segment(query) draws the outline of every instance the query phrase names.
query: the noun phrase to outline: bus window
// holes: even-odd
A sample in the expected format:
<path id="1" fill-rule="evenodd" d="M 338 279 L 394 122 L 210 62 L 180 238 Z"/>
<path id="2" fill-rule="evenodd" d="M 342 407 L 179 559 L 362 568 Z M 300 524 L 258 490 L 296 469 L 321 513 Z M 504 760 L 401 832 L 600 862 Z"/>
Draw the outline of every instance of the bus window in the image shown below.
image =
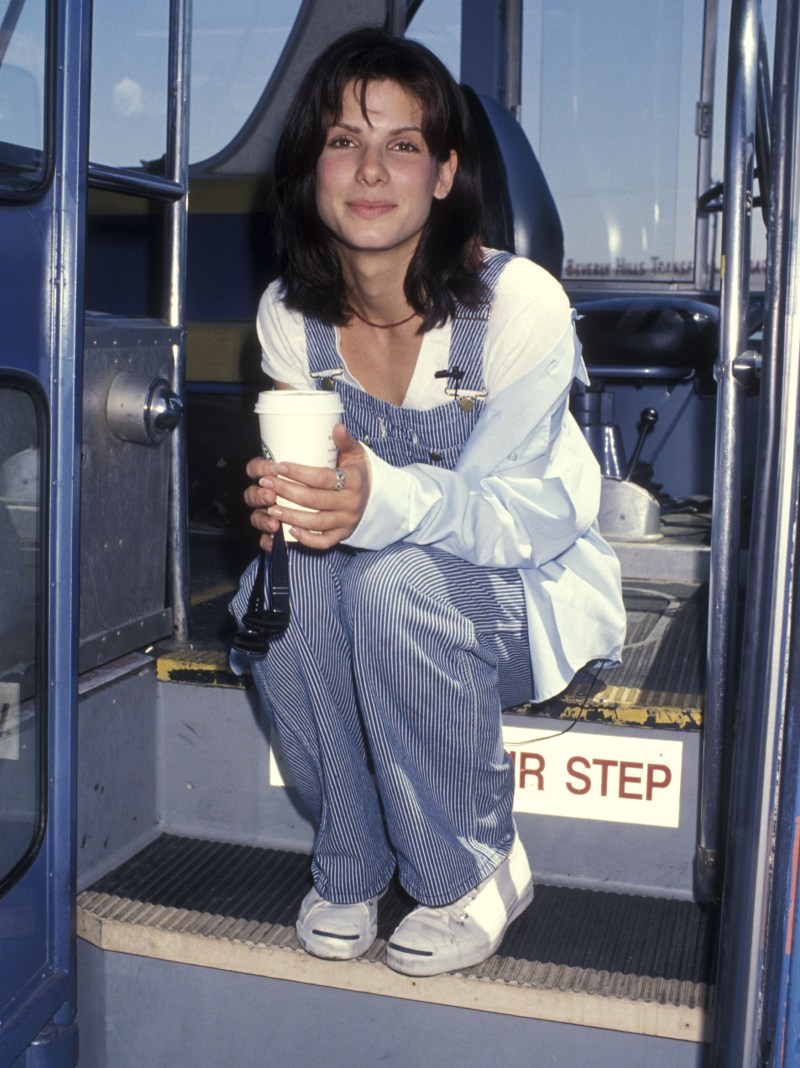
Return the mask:
<path id="1" fill-rule="evenodd" d="M 92 56 L 90 159 L 103 165 L 136 167 L 148 164 L 155 170 L 166 151 L 169 6 L 161 0 L 140 0 L 136 3 L 121 4 L 108 0 L 95 0 L 92 16 Z"/>
<path id="2" fill-rule="evenodd" d="M 190 130 L 190 163 L 204 160 L 222 151 L 242 128 L 261 97 L 289 36 L 303 0 L 273 0 L 267 5 L 261 0 L 235 0 L 221 4 L 213 0 L 193 0 Z"/>
<path id="3" fill-rule="evenodd" d="M 0 195 L 18 196 L 31 193 L 44 179 L 46 163 L 45 154 L 45 120 L 43 103 L 46 99 L 45 82 L 46 16 L 44 0 L 0 0 Z"/>
<path id="4" fill-rule="evenodd" d="M 44 631 L 41 618 L 43 607 L 41 569 L 43 557 L 42 520 L 42 495 L 47 485 L 40 469 L 45 448 L 39 395 L 20 387 L 18 380 L 5 374 L 0 383 L 0 893 L 32 858 L 43 825 L 44 781 L 42 761 L 44 741 L 44 696 L 40 685 L 41 663 L 39 647 Z"/>
<path id="5" fill-rule="evenodd" d="M 411 19 L 407 28 L 407 36 L 422 43 L 437 55 L 448 68 L 455 78 L 459 81 L 461 62 L 461 0 L 424 0 Z"/>
<path id="6" fill-rule="evenodd" d="M 93 14 L 92 120 L 90 154 L 93 161 L 112 166 L 137 166 L 161 159 L 165 151 L 166 134 L 168 7 L 162 0 L 142 0 L 134 5 L 95 0 Z M 201 161 L 223 150 L 239 131 L 261 97 L 298 14 L 302 0 L 228 0 L 222 5 L 213 0 L 195 0 L 192 13 L 192 47 L 190 73 L 190 161 Z"/>
<path id="7" fill-rule="evenodd" d="M 722 182 L 724 174 L 724 149 L 725 135 L 724 120 L 727 74 L 727 43 L 730 30 L 730 4 L 721 4 L 719 15 L 716 74 L 714 91 L 715 107 L 715 119 L 712 131 L 712 165 L 711 186 Z M 756 209 L 752 215 L 750 291 L 760 291 L 764 289 L 766 264 L 766 231 L 760 209 Z M 774 66 L 773 48 L 774 44 L 777 0 L 761 0 L 761 12 L 769 57 L 770 77 Z M 717 213 L 712 216 L 712 237 L 710 255 L 714 288 L 718 289 L 720 283 L 719 268 L 721 256 L 721 216 Z M 760 192 L 758 181 L 754 184 L 756 195 Z"/>
<path id="8" fill-rule="evenodd" d="M 697 151 L 695 113 L 700 83 L 703 5 L 676 0 L 669 4 L 644 4 L 639 0 L 525 0 L 523 12 L 523 55 L 521 121 L 546 174 L 561 214 L 565 239 L 564 281 L 693 282 Z"/>

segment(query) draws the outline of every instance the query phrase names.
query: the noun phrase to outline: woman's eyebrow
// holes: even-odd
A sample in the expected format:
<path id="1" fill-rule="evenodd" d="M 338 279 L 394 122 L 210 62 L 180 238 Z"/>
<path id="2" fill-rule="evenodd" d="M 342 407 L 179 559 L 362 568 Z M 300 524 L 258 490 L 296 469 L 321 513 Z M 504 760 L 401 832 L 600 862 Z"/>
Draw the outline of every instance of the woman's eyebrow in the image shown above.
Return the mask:
<path id="1" fill-rule="evenodd" d="M 395 136 L 405 133 L 415 133 L 422 134 L 422 128 L 418 125 L 411 124 L 392 129 L 387 132 L 389 136 Z M 361 126 L 351 124 L 341 121 L 336 121 L 331 123 L 328 129 L 339 128 L 352 133 L 360 133 L 362 128 Z"/>

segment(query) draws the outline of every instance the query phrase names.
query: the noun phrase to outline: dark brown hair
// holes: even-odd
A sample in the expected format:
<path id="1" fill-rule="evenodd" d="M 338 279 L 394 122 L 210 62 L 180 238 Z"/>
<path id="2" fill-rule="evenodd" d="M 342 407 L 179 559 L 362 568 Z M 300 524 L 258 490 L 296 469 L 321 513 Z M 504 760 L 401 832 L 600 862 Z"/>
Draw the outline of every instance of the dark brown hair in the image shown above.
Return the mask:
<path id="1" fill-rule="evenodd" d="M 328 126 L 339 119 L 345 87 L 353 82 L 364 110 L 366 86 L 373 81 L 393 80 L 417 100 L 422 110 L 422 132 L 432 158 L 443 164 L 454 149 L 459 160 L 452 187 L 445 199 L 435 199 L 403 284 L 407 301 L 422 318 L 422 331 L 441 325 L 454 313 L 456 301 L 473 307 L 485 299 L 485 289 L 476 271 L 481 264 L 482 208 L 479 162 L 469 114 L 458 86 L 440 60 L 418 42 L 392 36 L 381 29 L 361 29 L 339 38 L 318 57 L 306 74 L 290 108 L 276 151 L 274 166 L 277 200 L 276 242 L 285 303 L 295 310 L 337 324 L 347 323 L 346 289 L 333 238 L 318 216 L 316 204 L 316 165 L 324 146 Z"/>

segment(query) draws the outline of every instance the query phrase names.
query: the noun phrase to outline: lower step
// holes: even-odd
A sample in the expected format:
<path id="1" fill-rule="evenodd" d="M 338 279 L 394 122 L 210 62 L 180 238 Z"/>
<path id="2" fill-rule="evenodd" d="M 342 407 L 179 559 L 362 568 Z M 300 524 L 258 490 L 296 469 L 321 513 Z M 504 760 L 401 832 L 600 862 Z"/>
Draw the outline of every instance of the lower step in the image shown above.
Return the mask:
<path id="1" fill-rule="evenodd" d="M 189 964 L 431 1003 L 695 1042 L 709 1040 L 713 972 L 714 916 L 690 902 L 543 885 L 537 886 L 534 903 L 510 928 L 498 954 L 477 966 L 458 973 L 417 980 L 394 973 L 383 962 L 386 940 L 412 904 L 394 885 L 380 903 L 379 937 L 365 958 L 347 963 L 318 960 L 301 951 L 292 926 L 301 900 L 308 888 L 309 857 L 301 854 L 163 834 L 130 860 L 78 896 L 78 935 L 101 949 Z"/>

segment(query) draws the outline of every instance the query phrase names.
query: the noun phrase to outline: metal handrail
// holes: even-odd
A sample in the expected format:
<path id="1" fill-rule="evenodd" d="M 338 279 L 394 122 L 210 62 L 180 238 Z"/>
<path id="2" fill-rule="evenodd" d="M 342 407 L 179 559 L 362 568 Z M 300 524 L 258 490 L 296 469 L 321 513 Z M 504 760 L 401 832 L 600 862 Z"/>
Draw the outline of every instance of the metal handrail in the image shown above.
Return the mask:
<path id="1" fill-rule="evenodd" d="M 522 29 L 523 9 L 522 0 L 506 0 L 504 7 L 504 71 L 503 103 L 517 121 L 520 121 L 522 89 Z"/>
<path id="2" fill-rule="evenodd" d="M 91 163 L 88 167 L 88 182 L 93 188 L 165 202 L 165 284 L 162 307 L 163 320 L 176 330 L 176 338 L 171 347 L 170 387 L 179 396 L 184 396 L 186 360 L 185 335 L 185 288 L 188 200 L 189 94 L 191 0 L 170 0 L 167 138 L 163 176 L 143 171 Z M 181 641 L 189 639 L 190 601 L 188 538 L 188 507 L 186 431 L 182 419 L 170 433 L 167 575 L 168 598 L 172 609 L 173 634 Z"/>
<path id="3" fill-rule="evenodd" d="M 407 5 L 406 0 L 388 0 L 387 17 L 387 29 L 395 36 L 400 37 L 404 36 L 407 25 Z"/>
<path id="4" fill-rule="evenodd" d="M 170 439 L 170 483 L 168 525 L 168 587 L 173 616 L 173 633 L 180 640 L 188 640 L 190 625 L 190 597 L 188 535 L 188 489 L 186 435 L 185 423 L 182 419 L 172 432 Z M 170 0 L 169 100 L 166 163 L 167 179 L 188 191 L 190 30 L 192 0 Z M 180 396 L 184 395 L 186 362 L 185 319 L 185 289 L 188 212 L 187 196 L 169 205 L 166 229 L 166 252 L 167 264 L 165 303 L 167 321 L 180 330 L 179 338 L 172 347 L 171 389 Z"/>
<path id="5" fill-rule="evenodd" d="M 763 18 L 759 26 L 758 80 L 757 101 L 756 142 L 755 146 L 761 208 L 764 222 L 767 226 L 771 183 L 771 125 L 772 98 L 769 76 L 769 57 Z"/>
<path id="6" fill-rule="evenodd" d="M 699 829 L 696 863 L 696 890 L 701 900 L 710 901 L 719 897 L 723 822 L 722 789 L 726 743 L 733 705 L 741 516 L 744 385 L 740 379 L 736 360 L 747 350 L 750 252 L 750 221 L 752 212 L 760 0 L 734 0 L 731 18 L 726 119 L 725 196 L 719 350 L 714 372 L 718 384 L 705 698 Z"/>
<path id="7" fill-rule="evenodd" d="M 170 202 L 177 201 L 184 197 L 186 190 L 186 183 L 146 172 L 92 163 L 88 164 L 88 182 L 91 187 L 123 194 Z"/>
<path id="8" fill-rule="evenodd" d="M 786 930 L 776 936 L 774 915 L 770 917 L 770 893 L 774 893 L 780 905 L 781 883 L 791 886 L 792 859 L 775 855 L 776 798 L 789 810 L 781 819 L 796 820 L 797 767 L 779 755 L 783 739 L 793 732 L 787 730 L 790 645 L 795 588 L 798 512 L 797 487 L 800 471 L 796 434 L 800 413 L 800 316 L 797 309 L 797 280 L 800 275 L 800 255 L 795 228 L 800 192 L 797 158 L 800 147 L 800 15 L 795 0 L 780 0 L 777 16 L 768 260 L 760 424 L 756 466 L 761 475 L 756 488 L 745 625 L 748 654 L 744 659 L 732 767 L 733 782 L 725 885 L 722 905 L 712 1065 L 733 1066 L 765 1063 L 766 1044 L 775 1037 L 770 1064 L 790 1064 L 788 1050 L 796 1048 L 796 1033 L 784 1036 L 787 1060 L 780 1048 L 780 1031 L 765 1033 L 770 1023 L 782 1030 L 782 1021 L 769 1020 L 769 989 L 765 990 L 765 967 L 796 966 L 785 950 Z M 785 994 L 784 1013 L 791 1001 Z"/>
<path id="9" fill-rule="evenodd" d="M 713 109 L 718 27 L 718 0 L 705 0 L 703 24 L 702 73 L 696 127 L 698 139 L 698 155 L 696 193 L 698 199 L 711 186 Z M 695 224 L 695 284 L 700 291 L 712 289 L 713 268 L 709 251 L 711 232 L 711 220 L 709 214 L 698 211 Z"/>

